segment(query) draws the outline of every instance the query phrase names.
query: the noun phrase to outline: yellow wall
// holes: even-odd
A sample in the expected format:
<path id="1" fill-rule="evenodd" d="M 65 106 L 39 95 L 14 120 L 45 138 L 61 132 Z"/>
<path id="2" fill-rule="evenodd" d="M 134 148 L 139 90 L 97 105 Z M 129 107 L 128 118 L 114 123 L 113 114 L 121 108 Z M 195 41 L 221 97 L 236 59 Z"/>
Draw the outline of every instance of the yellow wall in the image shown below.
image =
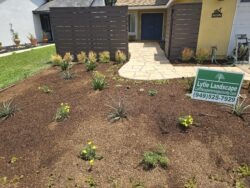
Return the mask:
<path id="1" fill-rule="evenodd" d="M 218 52 L 217 50 L 218 58 L 222 58 L 226 56 L 230 39 L 231 32 L 236 6 L 236 0 L 226 0 L 222 1 L 216 0 L 203 0 L 203 4 L 202 11 L 200 26 L 199 34 L 198 43 L 197 49 L 211 49 L 212 46 L 217 46 L 218 50 Z M 214 10 L 221 8 L 222 8 L 223 17 L 221 18 L 212 18 L 211 16 Z"/>

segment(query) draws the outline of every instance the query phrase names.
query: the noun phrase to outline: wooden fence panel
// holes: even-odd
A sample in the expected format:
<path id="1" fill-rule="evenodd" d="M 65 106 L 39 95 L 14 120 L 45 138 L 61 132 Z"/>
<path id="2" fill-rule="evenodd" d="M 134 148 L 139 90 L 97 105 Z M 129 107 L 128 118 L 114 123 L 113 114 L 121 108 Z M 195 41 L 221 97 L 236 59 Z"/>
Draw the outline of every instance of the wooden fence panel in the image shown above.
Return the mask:
<path id="1" fill-rule="evenodd" d="M 74 7 L 58 8 L 60 7 L 51 8 L 50 19 L 51 17 L 51 24 L 53 32 L 56 49 L 58 54 L 63 55 L 67 52 L 70 52 L 75 55 L 82 51 L 88 52 L 92 50 L 98 53 L 105 50 L 109 51 L 113 60 L 117 50 L 121 50 L 128 56 L 128 6 L 122 6 L 120 7 Z"/>

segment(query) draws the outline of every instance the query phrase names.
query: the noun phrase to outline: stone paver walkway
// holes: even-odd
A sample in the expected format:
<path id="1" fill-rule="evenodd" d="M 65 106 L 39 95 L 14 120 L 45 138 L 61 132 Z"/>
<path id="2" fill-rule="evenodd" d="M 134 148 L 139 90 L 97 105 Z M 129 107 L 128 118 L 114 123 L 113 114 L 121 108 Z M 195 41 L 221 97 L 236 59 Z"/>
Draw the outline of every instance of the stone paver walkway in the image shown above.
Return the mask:
<path id="1" fill-rule="evenodd" d="M 154 42 L 134 42 L 129 44 L 129 48 L 131 56 L 130 60 L 119 70 L 119 75 L 125 78 L 137 80 L 153 80 L 170 79 L 186 77 L 195 77 L 197 69 L 201 66 L 173 66 L 166 57 L 164 51 L 160 47 L 158 43 Z M 213 69 L 227 71 L 237 72 L 241 72 L 245 73 L 245 80 L 250 80 L 250 75 L 237 67 L 220 67 L 201 67 L 204 68 Z"/>

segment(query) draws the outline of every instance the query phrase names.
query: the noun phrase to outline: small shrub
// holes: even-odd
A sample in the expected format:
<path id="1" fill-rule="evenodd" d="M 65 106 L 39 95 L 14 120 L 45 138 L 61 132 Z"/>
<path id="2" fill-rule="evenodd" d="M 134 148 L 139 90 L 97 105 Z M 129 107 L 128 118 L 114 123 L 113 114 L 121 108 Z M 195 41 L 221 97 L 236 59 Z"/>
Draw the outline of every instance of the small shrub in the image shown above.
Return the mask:
<path id="1" fill-rule="evenodd" d="M 95 63 L 97 62 L 97 54 L 95 52 L 91 51 L 88 53 L 88 58 L 90 62 Z"/>
<path id="2" fill-rule="evenodd" d="M 68 63 L 68 64 L 72 62 L 74 58 L 73 55 L 72 56 L 70 52 L 66 52 L 63 58 L 63 61 Z"/>
<path id="3" fill-rule="evenodd" d="M 148 91 L 148 95 L 151 96 L 156 96 L 158 92 L 157 90 L 153 89 L 152 89 Z"/>
<path id="4" fill-rule="evenodd" d="M 250 166 L 249 166 L 245 164 L 243 166 L 242 164 L 239 168 L 238 166 L 238 169 L 236 169 L 236 173 L 239 174 L 237 175 L 244 178 L 250 176 Z"/>
<path id="5" fill-rule="evenodd" d="M 179 124 L 185 128 L 189 128 L 192 124 L 193 126 L 193 117 L 190 115 L 187 116 L 179 117 Z"/>
<path id="6" fill-rule="evenodd" d="M 85 63 L 87 59 L 86 53 L 82 51 L 82 53 L 81 51 L 78 55 L 77 53 L 77 59 L 79 63 Z"/>
<path id="7" fill-rule="evenodd" d="M 75 78 L 74 77 L 74 73 L 71 73 L 68 69 L 67 71 L 63 71 L 63 79 L 68 80 Z"/>
<path id="8" fill-rule="evenodd" d="M 61 56 L 58 54 L 54 55 L 51 56 L 51 61 L 53 66 L 60 66 L 62 62 L 63 61 Z"/>
<path id="9" fill-rule="evenodd" d="M 48 85 L 42 85 L 44 86 L 39 86 L 38 89 L 39 90 L 43 92 L 48 94 L 54 91 L 47 86 Z"/>
<path id="10" fill-rule="evenodd" d="M 115 61 L 118 63 L 125 63 L 127 58 L 124 52 L 123 52 L 119 50 L 117 52 L 116 50 L 115 57 Z"/>
<path id="11" fill-rule="evenodd" d="M 122 119 L 127 118 L 127 113 L 125 109 L 125 107 L 122 101 L 120 99 L 118 103 L 118 104 L 114 106 L 110 105 L 105 105 L 111 109 L 111 111 L 108 115 L 108 120 L 112 122 L 114 122 Z"/>
<path id="12" fill-rule="evenodd" d="M 161 166 L 163 168 L 167 168 L 167 167 L 169 164 L 169 159 L 166 157 L 165 152 L 161 151 L 160 152 L 158 151 L 148 151 L 143 154 L 143 158 L 141 162 L 142 167 L 143 165 L 144 170 L 149 170 L 154 168 L 158 166 L 157 165 Z"/>
<path id="13" fill-rule="evenodd" d="M 87 59 L 85 65 L 87 71 L 93 71 L 97 66 L 97 64 Z"/>
<path id="14" fill-rule="evenodd" d="M 197 182 L 195 177 L 194 177 L 190 179 L 185 183 L 184 188 L 197 188 Z"/>
<path id="15" fill-rule="evenodd" d="M 99 61 L 102 63 L 109 63 L 110 61 L 110 53 L 108 51 L 104 51 L 100 53 L 99 54 Z"/>
<path id="16" fill-rule="evenodd" d="M 62 121 L 68 118 L 70 113 L 70 106 L 66 103 L 61 103 L 59 108 L 57 110 L 55 118 L 56 121 Z"/>
<path id="17" fill-rule="evenodd" d="M 96 90 L 103 90 L 107 84 L 105 80 L 105 76 L 97 71 L 96 70 L 93 74 L 92 83 L 93 89 Z"/>
<path id="18" fill-rule="evenodd" d="M 192 93 L 194 84 L 195 78 L 187 78 L 187 82 L 186 83 L 187 87 L 187 91 L 190 93 Z"/>
<path id="19" fill-rule="evenodd" d="M 209 52 L 206 50 L 199 49 L 196 54 L 195 59 L 197 62 L 197 63 L 201 64 L 205 62 L 205 61 L 209 59 Z"/>
<path id="20" fill-rule="evenodd" d="M 12 116 L 14 116 L 14 115 L 17 110 L 17 109 L 16 105 L 14 105 L 12 100 L 8 101 L 6 101 L 1 103 L 0 108 L 0 119 L 5 120 Z"/>
<path id="21" fill-rule="evenodd" d="M 62 71 L 66 71 L 69 67 L 69 63 L 67 61 L 63 60 L 60 66 Z"/>
<path id="22" fill-rule="evenodd" d="M 94 177 L 90 177 L 86 179 L 88 180 L 84 181 L 88 184 L 89 188 L 93 188 L 97 187 L 97 184 L 93 178 Z"/>
<path id="23" fill-rule="evenodd" d="M 182 52 L 182 61 L 189 61 L 193 58 L 194 54 L 194 51 L 192 49 L 188 48 L 184 48 Z"/>
<path id="24" fill-rule="evenodd" d="M 235 105 L 224 105 L 227 107 L 232 111 L 232 113 L 239 117 L 243 117 L 244 113 L 245 115 L 246 113 L 245 111 L 250 108 L 250 105 L 245 104 L 245 102 L 246 98 L 244 98 L 240 96 L 239 96 Z"/>
<path id="25" fill-rule="evenodd" d="M 97 159 L 96 158 L 96 147 L 90 140 L 81 151 L 80 154 L 81 159 L 88 161 L 93 160 Z"/>

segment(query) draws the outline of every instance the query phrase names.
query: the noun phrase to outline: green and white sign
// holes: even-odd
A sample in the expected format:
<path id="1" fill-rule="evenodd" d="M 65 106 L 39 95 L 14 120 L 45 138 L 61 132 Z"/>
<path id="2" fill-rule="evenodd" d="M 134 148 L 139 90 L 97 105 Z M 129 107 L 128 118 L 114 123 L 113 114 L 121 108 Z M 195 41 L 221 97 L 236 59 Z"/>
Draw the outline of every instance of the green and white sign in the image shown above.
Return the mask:
<path id="1" fill-rule="evenodd" d="M 196 99 L 201 100 L 222 103 L 231 104 L 235 104 L 237 101 L 238 96 L 240 91 L 243 80 L 244 74 L 242 73 L 238 73 L 221 71 L 199 68 L 201 69 L 198 69 L 192 93 L 192 99 Z"/>

